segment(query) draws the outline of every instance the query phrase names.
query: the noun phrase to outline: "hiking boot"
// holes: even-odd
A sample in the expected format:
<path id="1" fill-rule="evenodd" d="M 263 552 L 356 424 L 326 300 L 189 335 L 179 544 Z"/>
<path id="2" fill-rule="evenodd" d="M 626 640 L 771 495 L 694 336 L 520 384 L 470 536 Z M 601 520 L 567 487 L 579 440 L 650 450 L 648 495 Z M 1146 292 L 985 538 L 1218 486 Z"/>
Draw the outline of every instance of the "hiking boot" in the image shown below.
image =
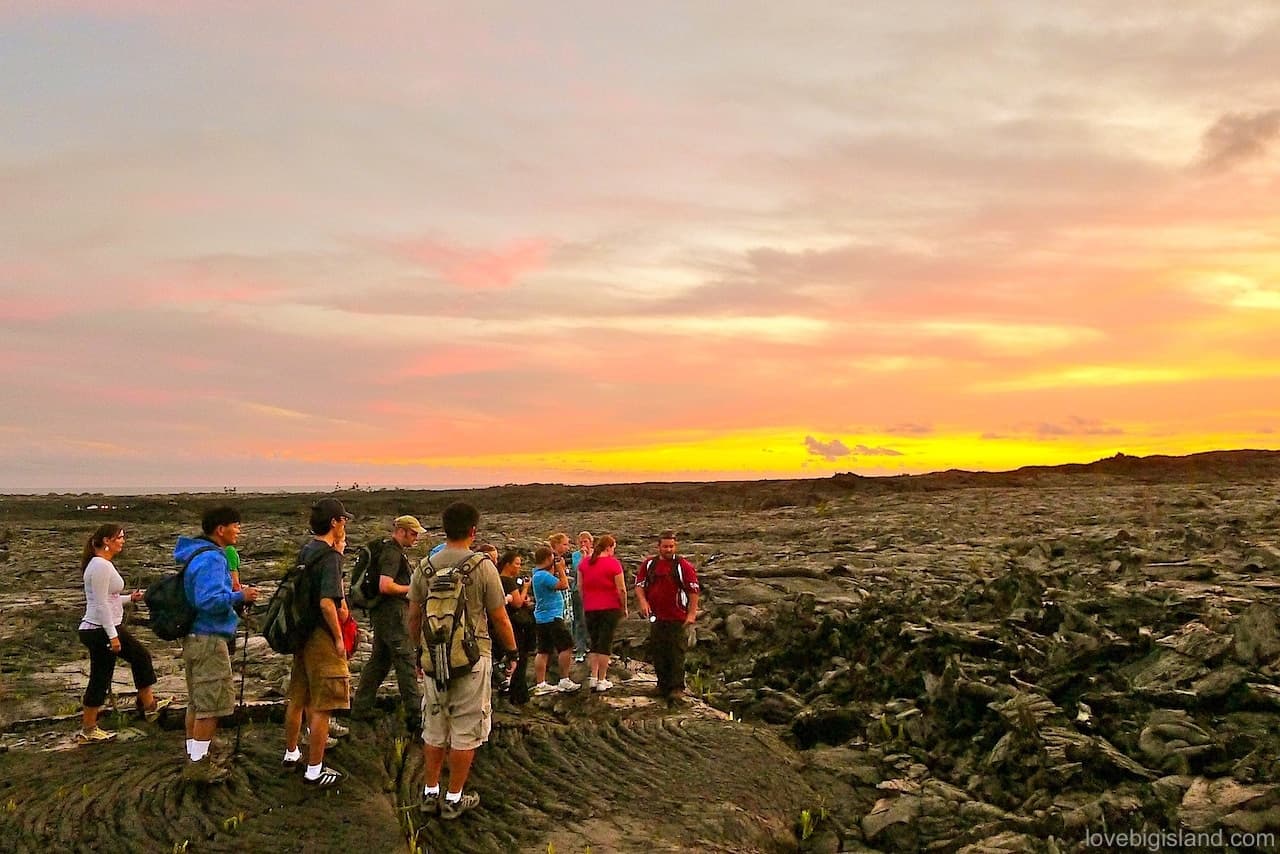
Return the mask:
<path id="1" fill-rule="evenodd" d="M 599 693 L 602 693 L 614 687 L 612 682 L 607 679 L 602 679 L 597 681 L 592 690 Z"/>
<path id="2" fill-rule="evenodd" d="M 465 812 L 475 808 L 481 803 L 479 794 L 472 792 L 462 793 L 460 800 L 454 803 L 445 798 L 441 798 L 440 817 L 444 820 L 452 820 L 461 816 Z"/>
<path id="3" fill-rule="evenodd" d="M 586 653 L 582 654 L 578 654 L 574 656 L 574 661 L 577 663 L 584 663 L 586 660 Z"/>
<path id="4" fill-rule="evenodd" d="M 556 685 L 552 685 L 544 681 L 535 686 L 532 692 L 534 696 L 540 696 L 559 692 L 560 688 Z"/>
<path id="5" fill-rule="evenodd" d="M 441 812 L 441 804 L 442 798 L 439 793 L 429 795 L 424 793 L 421 797 L 420 808 L 421 813 L 426 816 L 438 816 Z"/>
<path id="6" fill-rule="evenodd" d="M 573 681 L 568 677 L 563 677 L 556 687 L 561 693 L 572 693 L 577 691 L 581 688 L 581 684 Z"/>
<path id="7" fill-rule="evenodd" d="M 183 779 L 189 782 L 212 784 L 225 781 L 230 773 L 228 769 L 216 763 L 211 754 L 207 754 L 204 758 L 198 761 L 193 761 L 188 757 L 182 773 Z"/>
<path id="8" fill-rule="evenodd" d="M 96 726 L 90 731 L 79 730 L 75 735 L 75 742 L 83 744 L 87 744 L 111 741 L 116 738 L 117 733 L 104 730 Z"/>
<path id="9" fill-rule="evenodd" d="M 329 724 L 328 734 L 330 738 L 339 739 L 344 737 L 350 734 L 350 728 L 331 718 Z"/>
<path id="10" fill-rule="evenodd" d="M 161 712 L 172 704 L 172 698 L 165 698 L 157 700 L 153 706 L 149 709 L 139 706 L 138 710 L 144 718 L 147 723 L 154 723 L 159 719 Z"/>

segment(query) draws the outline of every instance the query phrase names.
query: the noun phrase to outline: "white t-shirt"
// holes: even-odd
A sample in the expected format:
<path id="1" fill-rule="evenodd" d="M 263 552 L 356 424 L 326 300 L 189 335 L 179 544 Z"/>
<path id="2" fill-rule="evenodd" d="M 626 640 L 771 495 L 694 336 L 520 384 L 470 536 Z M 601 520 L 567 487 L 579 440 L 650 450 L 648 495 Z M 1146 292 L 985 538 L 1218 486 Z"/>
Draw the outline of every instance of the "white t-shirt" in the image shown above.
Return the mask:
<path id="1" fill-rule="evenodd" d="M 79 628 L 84 629 L 103 628 L 110 639 L 118 636 L 117 627 L 123 620 L 123 606 L 121 594 L 125 587 L 124 581 L 112 563 L 104 558 L 96 556 L 89 561 L 84 573 L 84 584 L 87 604 L 86 611 Z"/>

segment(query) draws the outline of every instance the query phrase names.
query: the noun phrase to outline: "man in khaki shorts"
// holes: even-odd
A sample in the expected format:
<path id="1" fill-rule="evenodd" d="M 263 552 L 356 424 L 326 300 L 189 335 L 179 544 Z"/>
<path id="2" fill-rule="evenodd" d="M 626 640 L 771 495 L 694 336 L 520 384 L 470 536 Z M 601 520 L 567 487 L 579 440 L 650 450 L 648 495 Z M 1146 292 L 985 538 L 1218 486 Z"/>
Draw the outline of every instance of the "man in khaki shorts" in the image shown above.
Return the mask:
<path id="1" fill-rule="evenodd" d="M 238 541 L 241 528 L 241 515 L 234 508 L 224 506 L 211 509 L 202 515 L 202 536 L 196 538 L 180 537 L 174 552 L 175 561 L 188 564 L 184 573 L 184 587 L 187 599 L 197 614 L 183 644 L 183 659 L 188 695 L 186 719 L 187 762 L 183 771 L 184 780 L 206 783 L 220 782 L 228 776 L 228 769 L 215 761 L 210 751 L 219 718 L 231 715 L 235 709 L 235 696 L 228 642 L 234 638 L 239 620 L 236 609 L 241 603 L 257 601 L 258 591 L 254 586 L 234 591 L 225 549 Z"/>
<path id="2" fill-rule="evenodd" d="M 496 568 L 487 557 L 476 562 L 464 587 L 465 606 L 475 632 L 481 658 L 468 674 L 450 679 L 445 692 L 440 692 L 433 677 L 425 679 L 423 708 L 424 786 L 421 810 L 428 814 L 438 814 L 445 819 L 454 819 L 480 804 L 478 793 L 462 793 L 477 748 L 487 740 L 491 727 L 492 634 L 497 636 L 501 650 L 514 652 L 516 646 L 512 627 L 506 612 L 504 591 Z M 480 513 L 472 506 L 458 501 L 444 509 L 443 524 L 447 542 L 444 549 L 426 559 L 412 577 L 409 593 L 409 635 L 416 645 L 422 645 L 423 609 L 430 587 L 426 566 L 442 570 L 462 564 L 471 555 Z M 447 750 L 451 777 L 447 793 L 441 798 L 440 779 Z"/>
<path id="3" fill-rule="evenodd" d="M 331 711 L 350 707 L 350 678 L 340 624 L 348 613 L 342 583 L 342 563 L 346 540 L 346 524 L 353 517 L 338 499 L 326 498 L 313 505 L 309 524 L 314 537 L 299 552 L 297 564 L 313 574 L 313 589 L 316 595 L 313 630 L 301 651 L 294 655 L 288 690 L 285 723 L 286 750 L 282 763 L 286 768 L 296 768 L 302 759 L 298 745 L 304 711 L 307 715 L 310 733 L 304 783 L 322 789 L 336 786 L 344 777 L 343 773 L 324 764 Z"/>

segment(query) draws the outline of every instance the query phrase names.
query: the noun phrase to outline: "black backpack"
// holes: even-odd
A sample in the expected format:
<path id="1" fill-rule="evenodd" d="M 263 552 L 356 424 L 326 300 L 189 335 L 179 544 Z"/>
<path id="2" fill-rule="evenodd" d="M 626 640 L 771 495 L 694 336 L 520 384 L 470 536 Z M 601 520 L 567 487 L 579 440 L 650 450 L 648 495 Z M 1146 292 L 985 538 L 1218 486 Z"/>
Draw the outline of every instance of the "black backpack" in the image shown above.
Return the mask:
<path id="1" fill-rule="evenodd" d="M 197 615 L 196 610 L 188 600 L 185 591 L 185 571 L 193 560 L 201 554 L 219 549 L 215 544 L 209 543 L 191 554 L 176 572 L 171 572 L 149 585 L 144 595 L 144 600 L 148 608 L 152 630 L 158 638 L 169 641 L 181 639 L 187 635 Z"/>
<path id="2" fill-rule="evenodd" d="M 318 549 L 316 554 L 304 562 L 300 552 L 295 567 L 287 572 L 269 601 L 262 625 L 262 632 L 272 650 L 284 654 L 293 654 L 300 651 L 319 622 L 318 591 L 318 580 L 315 566 L 329 553 Z"/>
<path id="3" fill-rule="evenodd" d="M 359 548 L 353 565 L 351 582 L 347 597 L 350 605 L 368 610 L 381 602 L 380 585 L 381 574 L 378 570 L 380 556 L 388 541 L 384 538 L 370 541 Z"/>

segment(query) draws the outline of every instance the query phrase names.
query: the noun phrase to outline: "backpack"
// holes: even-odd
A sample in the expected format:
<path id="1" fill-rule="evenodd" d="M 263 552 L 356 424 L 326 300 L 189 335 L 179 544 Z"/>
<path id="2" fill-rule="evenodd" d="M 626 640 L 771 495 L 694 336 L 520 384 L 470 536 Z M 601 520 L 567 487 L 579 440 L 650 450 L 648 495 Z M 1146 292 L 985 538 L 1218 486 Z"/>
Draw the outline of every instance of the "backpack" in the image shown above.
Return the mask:
<path id="1" fill-rule="evenodd" d="M 291 654 L 299 652 L 319 622 L 316 572 L 312 569 L 327 555 L 326 551 L 318 550 L 319 554 L 304 562 L 300 560 L 283 578 L 269 601 L 262 625 L 262 632 L 272 650 L 278 653 Z"/>
<path id="2" fill-rule="evenodd" d="M 381 553 L 387 542 L 385 539 L 377 539 L 364 544 L 358 549 L 352 570 L 351 584 L 348 593 L 348 601 L 350 605 L 369 610 L 381 601 L 380 586 L 381 574 L 378 570 Z"/>
<path id="3" fill-rule="evenodd" d="M 677 601 L 682 609 L 688 610 L 690 600 L 681 562 L 681 556 L 677 554 L 673 556 L 673 568 L 672 576 L 678 586 Z M 647 583 L 651 583 L 654 566 L 661 557 L 656 555 L 647 560 L 644 565 Z"/>
<path id="4" fill-rule="evenodd" d="M 149 585 L 144 595 L 144 600 L 148 608 L 152 630 L 158 638 L 169 641 L 182 639 L 188 633 L 197 615 L 196 610 L 188 600 L 185 591 L 185 571 L 193 560 L 201 554 L 220 549 L 210 542 L 207 546 L 200 547 L 187 558 L 176 572 L 171 572 Z"/>
<path id="5" fill-rule="evenodd" d="M 481 657 L 474 624 L 466 605 L 465 589 L 470 582 L 471 572 L 486 558 L 482 553 L 472 553 L 446 570 L 436 570 L 429 557 L 418 569 L 428 580 L 428 593 L 421 606 L 423 614 L 422 624 L 423 670 L 433 677 L 438 691 L 446 691 L 450 680 L 468 674 Z"/>

